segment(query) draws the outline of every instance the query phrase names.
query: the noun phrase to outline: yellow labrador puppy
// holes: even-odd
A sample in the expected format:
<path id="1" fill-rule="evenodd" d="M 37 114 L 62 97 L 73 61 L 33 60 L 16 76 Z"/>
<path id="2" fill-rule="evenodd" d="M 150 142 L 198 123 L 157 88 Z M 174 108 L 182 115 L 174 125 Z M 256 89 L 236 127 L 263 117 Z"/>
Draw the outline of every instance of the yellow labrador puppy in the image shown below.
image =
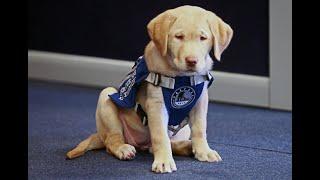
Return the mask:
<path id="1" fill-rule="evenodd" d="M 223 51 L 227 48 L 233 35 L 233 31 L 230 26 L 213 13 L 204 9 L 193 6 L 182 6 L 177 8 L 165 11 L 150 21 L 147 27 L 151 40 L 145 49 L 144 55 L 140 58 L 129 74 L 123 81 L 122 88 L 118 90 L 111 87 L 104 89 L 99 96 L 96 112 L 96 120 L 97 132 L 83 141 L 74 149 L 67 153 L 67 157 L 71 159 L 79 156 L 92 149 L 106 148 L 107 152 L 122 160 L 128 160 L 134 157 L 137 149 L 147 149 L 154 154 L 154 161 L 152 165 L 152 171 L 160 173 L 172 172 L 177 170 L 174 160 L 173 155 L 194 155 L 199 161 L 217 162 L 222 160 L 217 152 L 209 147 L 206 137 L 206 121 L 208 101 L 208 87 L 212 81 L 212 77 L 209 72 L 212 67 L 212 60 L 208 53 L 213 49 L 215 58 L 219 61 Z M 129 95 L 134 102 L 123 102 Z M 147 71 L 142 74 L 140 79 L 137 78 L 142 71 Z"/>

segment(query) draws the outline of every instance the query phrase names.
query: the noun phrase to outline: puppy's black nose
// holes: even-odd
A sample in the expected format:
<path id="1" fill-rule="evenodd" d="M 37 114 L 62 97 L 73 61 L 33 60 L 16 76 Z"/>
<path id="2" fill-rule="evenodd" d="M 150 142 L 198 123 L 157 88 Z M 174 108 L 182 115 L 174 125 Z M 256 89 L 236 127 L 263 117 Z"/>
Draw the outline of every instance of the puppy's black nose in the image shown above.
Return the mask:
<path id="1" fill-rule="evenodd" d="M 189 56 L 185 58 L 186 63 L 188 66 L 192 66 L 192 67 L 196 65 L 198 60 L 197 58 L 192 56 Z"/>

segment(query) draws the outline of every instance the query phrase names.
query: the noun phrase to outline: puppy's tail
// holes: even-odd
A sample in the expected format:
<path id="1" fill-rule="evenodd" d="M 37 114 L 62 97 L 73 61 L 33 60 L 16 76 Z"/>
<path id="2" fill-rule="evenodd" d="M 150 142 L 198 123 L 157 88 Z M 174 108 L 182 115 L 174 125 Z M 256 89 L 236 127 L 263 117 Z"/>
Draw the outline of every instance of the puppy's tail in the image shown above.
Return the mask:
<path id="1" fill-rule="evenodd" d="M 67 153 L 66 156 L 67 156 L 66 159 L 72 159 L 78 157 L 82 155 L 86 152 L 90 150 L 99 149 L 104 148 L 105 146 L 103 142 L 100 139 L 97 133 L 91 135 L 86 139 L 82 141 L 82 142 L 77 145 L 77 147 Z"/>

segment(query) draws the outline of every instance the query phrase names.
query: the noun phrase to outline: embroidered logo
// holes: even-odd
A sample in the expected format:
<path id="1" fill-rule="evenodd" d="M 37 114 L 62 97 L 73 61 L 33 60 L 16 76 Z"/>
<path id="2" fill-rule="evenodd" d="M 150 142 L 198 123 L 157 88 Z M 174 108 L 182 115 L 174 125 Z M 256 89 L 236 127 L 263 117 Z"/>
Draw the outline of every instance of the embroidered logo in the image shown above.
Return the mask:
<path id="1" fill-rule="evenodd" d="M 191 87 L 186 86 L 179 88 L 175 91 L 174 92 L 171 97 L 171 106 L 174 108 L 178 109 L 183 108 L 187 106 L 193 102 L 195 98 L 196 93 L 192 87 Z"/>
<path id="2" fill-rule="evenodd" d="M 136 69 L 134 69 L 134 70 L 130 72 L 126 78 L 125 78 L 121 84 L 120 88 L 119 97 L 120 95 L 119 99 L 122 100 L 129 95 L 130 91 L 131 91 L 132 87 L 135 83 L 136 73 Z"/>
<path id="3" fill-rule="evenodd" d="M 135 63 L 131 70 L 122 81 L 119 88 L 119 100 L 124 100 L 130 93 L 130 92 L 136 81 L 137 69 L 139 62 L 141 62 L 141 61 L 143 57 L 144 56 L 140 56 L 136 62 Z"/>

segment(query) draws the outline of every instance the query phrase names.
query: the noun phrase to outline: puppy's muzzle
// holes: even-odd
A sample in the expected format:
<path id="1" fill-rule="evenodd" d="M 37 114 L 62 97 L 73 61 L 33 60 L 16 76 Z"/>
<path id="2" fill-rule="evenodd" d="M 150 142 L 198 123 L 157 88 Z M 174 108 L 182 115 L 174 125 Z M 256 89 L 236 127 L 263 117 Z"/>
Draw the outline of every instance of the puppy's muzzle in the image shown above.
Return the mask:
<path id="1" fill-rule="evenodd" d="M 196 65 L 198 61 L 198 59 L 197 58 L 192 56 L 189 56 L 185 58 L 185 59 L 187 66 L 192 67 L 196 66 Z"/>

